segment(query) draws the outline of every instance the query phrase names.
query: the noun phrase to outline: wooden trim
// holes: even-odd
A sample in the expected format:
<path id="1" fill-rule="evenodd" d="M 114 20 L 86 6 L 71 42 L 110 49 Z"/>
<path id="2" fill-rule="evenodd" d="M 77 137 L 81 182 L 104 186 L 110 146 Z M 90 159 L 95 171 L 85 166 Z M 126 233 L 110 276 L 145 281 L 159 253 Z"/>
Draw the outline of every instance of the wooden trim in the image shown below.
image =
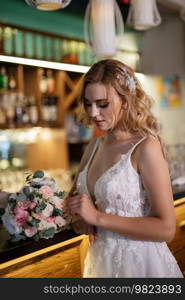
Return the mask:
<path id="1" fill-rule="evenodd" d="M 81 277 L 83 277 L 84 263 L 85 257 L 86 257 L 89 246 L 89 238 L 88 236 L 84 236 L 84 237 L 80 245 L 80 257 L 81 273 Z"/>
<path id="2" fill-rule="evenodd" d="M 63 242 L 59 243 L 56 244 L 45 248 L 31 253 L 20 257 L 9 261 L 4 263 L 1 263 L 0 266 L 0 271 L 6 268 L 11 267 L 24 262 L 30 259 L 32 259 L 37 256 L 42 255 L 48 252 L 50 252 L 56 249 L 67 246 L 68 245 L 81 241 L 83 241 L 83 240 L 85 236 L 83 235 L 79 235 L 81 236 L 75 237 L 73 238 Z"/>
<path id="3" fill-rule="evenodd" d="M 185 203 L 185 197 L 174 201 L 174 206 L 176 207 Z"/>

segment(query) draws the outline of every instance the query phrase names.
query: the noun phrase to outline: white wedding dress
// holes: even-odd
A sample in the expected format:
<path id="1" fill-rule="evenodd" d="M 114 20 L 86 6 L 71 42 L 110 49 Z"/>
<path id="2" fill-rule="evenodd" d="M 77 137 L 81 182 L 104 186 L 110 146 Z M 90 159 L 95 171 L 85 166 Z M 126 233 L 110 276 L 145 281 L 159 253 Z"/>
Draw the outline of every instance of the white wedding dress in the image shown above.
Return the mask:
<path id="1" fill-rule="evenodd" d="M 178 265 L 174 257 L 167 246 L 166 242 L 146 241 L 132 239 L 101 228 L 97 228 L 98 234 L 98 239 L 89 249 L 85 261 L 85 265 L 83 277 L 106 278 L 121 278 L 125 277 L 130 278 L 156 278 L 160 277 L 167 278 L 183 277 Z M 144 136 L 140 141 L 133 146 L 126 154 L 122 154 L 121 159 L 103 174 L 96 182 L 94 188 L 94 193 L 96 200 L 96 204 L 99 210 L 108 214 L 112 214 L 120 216 L 135 217 L 143 217 L 150 214 L 150 206 L 146 199 L 145 191 L 143 190 L 140 177 L 131 164 L 131 154 L 137 145 L 145 139 Z M 92 159 L 102 137 L 96 139 L 93 151 L 87 164 L 81 173 L 80 171 L 77 181 L 77 188 L 80 193 L 85 193 L 90 197 L 87 186 L 87 173 L 89 164 Z"/>

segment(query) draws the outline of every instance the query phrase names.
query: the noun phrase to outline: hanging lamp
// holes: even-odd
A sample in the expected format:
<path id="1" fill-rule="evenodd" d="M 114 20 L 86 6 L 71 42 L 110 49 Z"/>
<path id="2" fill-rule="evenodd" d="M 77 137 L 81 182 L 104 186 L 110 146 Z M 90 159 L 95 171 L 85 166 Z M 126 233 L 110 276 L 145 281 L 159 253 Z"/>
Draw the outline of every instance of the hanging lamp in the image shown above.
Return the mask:
<path id="1" fill-rule="evenodd" d="M 157 8 L 156 0 L 131 0 L 131 6 L 129 9 L 129 11 L 127 19 L 127 25 L 132 27 L 137 30 L 147 30 L 159 25 L 161 22 L 161 18 Z"/>
<path id="2" fill-rule="evenodd" d="M 84 37 L 86 42 L 92 50 L 94 55 L 98 57 L 111 57 L 115 55 L 123 38 L 124 28 L 124 24 L 120 9 L 116 1 L 114 0 L 89 0 L 89 2 L 86 9 L 84 23 Z"/>
<path id="3" fill-rule="evenodd" d="M 66 7 L 71 1 L 72 0 L 25 0 L 26 3 L 31 6 L 40 10 L 50 11 L 55 10 L 61 9 Z"/>

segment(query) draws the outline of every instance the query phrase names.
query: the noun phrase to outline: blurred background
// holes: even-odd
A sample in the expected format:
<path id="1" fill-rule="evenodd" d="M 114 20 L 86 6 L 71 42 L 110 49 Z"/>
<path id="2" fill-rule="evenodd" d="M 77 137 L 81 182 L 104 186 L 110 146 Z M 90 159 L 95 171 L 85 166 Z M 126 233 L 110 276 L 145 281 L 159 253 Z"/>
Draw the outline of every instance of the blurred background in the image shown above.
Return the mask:
<path id="1" fill-rule="evenodd" d="M 26 170 L 33 171 L 37 169 L 42 169 L 55 178 L 63 188 L 69 190 L 79 165 L 79 161 L 90 138 L 103 134 L 93 127 L 86 128 L 77 122 L 77 115 L 79 114 L 78 99 L 83 73 L 95 62 L 103 58 L 112 57 L 119 59 L 133 68 L 147 93 L 155 100 L 153 111 L 160 121 L 162 136 L 167 146 L 171 176 L 172 180 L 185 175 L 185 128 L 184 124 L 185 106 L 185 40 L 184 1 L 176 0 L 141 1 L 119 0 L 101 1 L 79 0 L 63 1 L 66 6 L 57 10 L 53 10 L 52 2 L 48 10 L 39 9 L 32 6 L 34 1 L 14 0 L 1 1 L 0 8 L 0 188 L 10 191 L 17 191 L 24 182 Z"/>

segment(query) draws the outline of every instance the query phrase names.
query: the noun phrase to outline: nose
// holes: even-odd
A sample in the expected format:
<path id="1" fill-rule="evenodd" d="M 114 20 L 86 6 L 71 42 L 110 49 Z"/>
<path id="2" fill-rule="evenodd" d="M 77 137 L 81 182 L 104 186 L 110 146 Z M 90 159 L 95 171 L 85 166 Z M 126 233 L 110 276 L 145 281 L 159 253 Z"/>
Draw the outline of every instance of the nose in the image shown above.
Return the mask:
<path id="1" fill-rule="evenodd" d="M 91 117 L 94 118 L 99 115 L 99 111 L 98 107 L 94 104 L 93 104 L 89 112 Z"/>

